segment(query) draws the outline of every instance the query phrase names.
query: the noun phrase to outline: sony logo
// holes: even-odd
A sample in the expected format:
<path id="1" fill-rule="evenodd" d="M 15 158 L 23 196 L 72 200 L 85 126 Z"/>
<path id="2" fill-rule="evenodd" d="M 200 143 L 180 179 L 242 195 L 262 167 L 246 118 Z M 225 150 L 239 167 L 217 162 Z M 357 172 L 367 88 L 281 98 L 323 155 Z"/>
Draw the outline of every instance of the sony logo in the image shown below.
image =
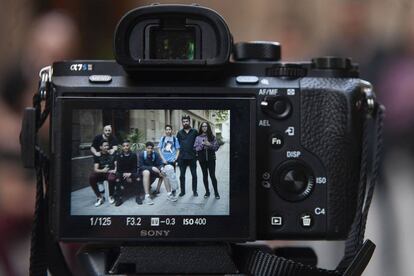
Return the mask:
<path id="1" fill-rule="evenodd" d="M 157 237 L 168 236 L 170 232 L 170 230 L 141 230 L 140 232 L 140 236 L 143 237 Z"/>

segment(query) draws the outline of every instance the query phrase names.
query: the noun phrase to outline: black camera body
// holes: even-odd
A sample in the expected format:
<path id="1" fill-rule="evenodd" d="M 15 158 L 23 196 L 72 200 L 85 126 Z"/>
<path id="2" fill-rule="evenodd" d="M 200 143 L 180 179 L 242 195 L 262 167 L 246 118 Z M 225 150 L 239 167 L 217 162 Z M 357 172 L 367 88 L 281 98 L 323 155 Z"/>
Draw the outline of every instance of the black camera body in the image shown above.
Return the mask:
<path id="1" fill-rule="evenodd" d="M 51 108 L 51 228 L 58 240 L 69 241 L 248 241 L 262 239 L 345 239 L 355 216 L 360 170 L 363 124 L 365 116 L 363 82 L 358 76 L 358 67 L 348 59 L 335 57 L 316 58 L 309 62 L 280 62 L 280 44 L 267 42 L 233 43 L 231 35 L 223 19 L 214 11 L 197 6 L 171 5 L 154 5 L 133 10 L 120 21 L 115 36 L 115 61 L 95 61 L 91 60 L 58 62 L 53 65 Z M 209 213 L 209 203 L 199 201 L 194 205 L 190 202 L 180 203 L 180 198 L 169 209 L 178 211 L 170 213 L 140 211 L 141 206 L 128 207 L 126 213 L 111 211 L 117 207 L 109 206 L 107 211 L 87 211 L 89 207 L 75 209 L 78 203 L 87 200 L 85 196 L 77 199 L 75 179 L 88 179 L 81 173 L 87 158 L 87 153 L 73 154 L 79 151 L 81 132 L 86 133 L 91 125 L 83 124 L 92 113 L 112 124 L 115 129 L 130 129 L 134 124 L 134 114 L 163 114 L 153 120 L 156 127 L 174 120 L 175 112 L 188 114 L 217 113 L 217 109 L 227 111 L 229 130 L 228 153 L 216 159 L 217 169 L 222 168 L 225 181 L 218 184 L 219 189 L 225 189 L 220 202 L 226 202 L 221 210 Z M 195 206 L 201 207 L 200 213 L 185 213 Z"/>

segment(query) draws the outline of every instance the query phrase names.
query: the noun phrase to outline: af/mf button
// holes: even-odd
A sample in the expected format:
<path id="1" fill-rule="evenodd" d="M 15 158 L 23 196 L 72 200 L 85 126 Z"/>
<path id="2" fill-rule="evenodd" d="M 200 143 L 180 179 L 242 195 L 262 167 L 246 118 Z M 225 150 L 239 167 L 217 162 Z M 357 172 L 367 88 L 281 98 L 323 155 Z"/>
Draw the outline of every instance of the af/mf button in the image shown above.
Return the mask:
<path id="1" fill-rule="evenodd" d="M 267 96 L 261 103 L 261 107 L 263 111 L 275 119 L 279 120 L 283 120 L 288 118 L 292 112 L 292 105 L 289 99 L 285 97 L 281 96 Z"/>

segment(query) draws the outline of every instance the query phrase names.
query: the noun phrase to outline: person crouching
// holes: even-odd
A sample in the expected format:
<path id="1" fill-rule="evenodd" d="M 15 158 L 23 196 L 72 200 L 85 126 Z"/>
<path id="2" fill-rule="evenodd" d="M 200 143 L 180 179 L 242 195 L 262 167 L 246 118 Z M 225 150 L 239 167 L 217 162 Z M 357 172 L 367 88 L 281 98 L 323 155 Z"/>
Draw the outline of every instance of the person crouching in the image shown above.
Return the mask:
<path id="1" fill-rule="evenodd" d="M 150 196 L 150 185 L 154 182 L 156 178 L 161 178 L 163 177 L 161 173 L 160 168 L 162 165 L 162 161 L 158 153 L 154 152 L 154 144 L 151 142 L 147 142 L 145 145 L 146 149 L 139 154 L 139 161 L 140 171 L 142 175 L 144 189 L 145 193 L 145 197 L 143 203 L 149 205 L 155 204 L 154 203 Z"/>

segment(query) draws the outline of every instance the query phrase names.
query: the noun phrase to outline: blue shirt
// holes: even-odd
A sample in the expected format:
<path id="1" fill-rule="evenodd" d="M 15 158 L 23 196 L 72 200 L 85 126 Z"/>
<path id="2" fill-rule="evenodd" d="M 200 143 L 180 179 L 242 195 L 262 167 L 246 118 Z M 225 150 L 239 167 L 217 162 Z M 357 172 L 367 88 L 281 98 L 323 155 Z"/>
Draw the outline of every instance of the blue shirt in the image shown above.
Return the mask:
<path id="1" fill-rule="evenodd" d="M 178 139 L 174 136 L 164 136 L 160 138 L 160 143 L 159 141 L 158 147 L 160 150 L 160 152 L 164 158 L 167 162 L 172 162 L 175 160 L 176 156 L 177 150 L 180 149 L 180 145 Z"/>

